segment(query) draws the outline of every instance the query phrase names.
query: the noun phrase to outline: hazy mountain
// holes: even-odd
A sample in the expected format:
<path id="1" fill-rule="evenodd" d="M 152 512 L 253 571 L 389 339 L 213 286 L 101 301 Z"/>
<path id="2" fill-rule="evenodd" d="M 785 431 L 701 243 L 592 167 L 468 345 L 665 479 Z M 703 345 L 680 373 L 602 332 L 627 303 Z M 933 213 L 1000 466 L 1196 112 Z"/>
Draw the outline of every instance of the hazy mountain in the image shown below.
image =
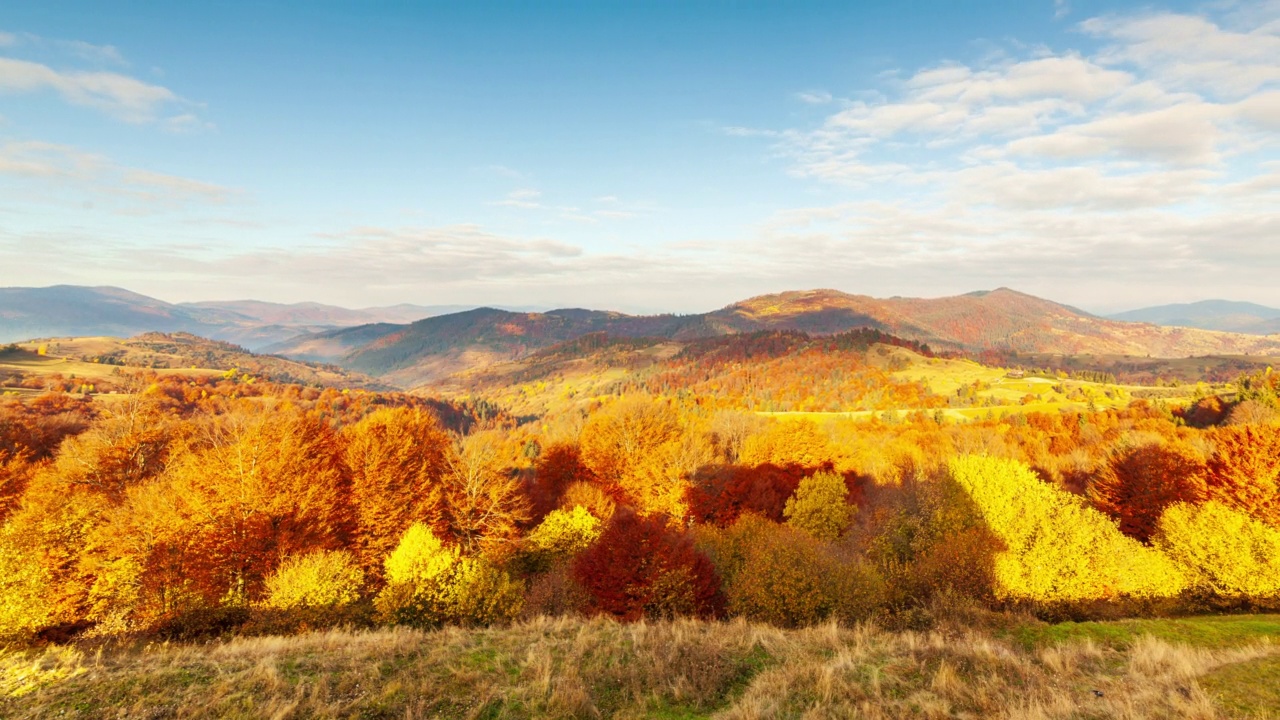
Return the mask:
<path id="1" fill-rule="evenodd" d="M 1271 334 L 1280 332 L 1280 310 L 1252 303 L 1221 300 L 1208 300 L 1193 303 L 1164 305 L 1138 309 L 1109 316 L 1116 320 L 1153 323 L 1158 325 L 1188 327 L 1256 334 Z"/>
<path id="2" fill-rule="evenodd" d="M 434 381 L 463 369 L 518 359 L 538 350 L 590 333 L 601 332 L 617 337 L 687 339 L 771 329 L 804 331 L 813 334 L 830 334 L 869 327 L 940 349 L 996 349 L 1035 353 L 1132 355 L 1163 357 L 1280 352 L 1280 339 L 1186 328 L 1174 328 L 1100 318 L 1068 306 L 1004 288 L 938 299 L 896 298 L 881 299 L 826 290 L 781 293 L 748 299 L 706 314 L 642 316 L 576 309 L 557 310 L 544 313 L 519 313 L 488 308 L 426 319 L 406 325 L 386 324 L 343 329 L 298 338 L 268 349 L 292 357 L 338 363 L 406 387 Z"/>
<path id="3" fill-rule="evenodd" d="M 9 342 L 36 337 L 108 335 L 126 337 L 149 331 L 171 332 L 186 331 L 209 336 L 215 327 L 188 309 L 115 287 L 52 286 L 43 288 L 0 288 L 0 342 Z"/>
<path id="4" fill-rule="evenodd" d="M 346 327 L 383 323 L 408 323 L 427 317 L 469 310 L 474 306 L 456 305 L 424 306 L 405 304 L 356 310 L 312 302 L 285 304 L 248 300 L 173 304 L 118 288 L 69 286 L 38 288 L 0 288 L 0 342 L 10 342 L 39 337 L 101 336 L 128 337 L 147 332 L 185 332 L 237 344 L 254 351 L 304 335 L 312 335 Z"/>

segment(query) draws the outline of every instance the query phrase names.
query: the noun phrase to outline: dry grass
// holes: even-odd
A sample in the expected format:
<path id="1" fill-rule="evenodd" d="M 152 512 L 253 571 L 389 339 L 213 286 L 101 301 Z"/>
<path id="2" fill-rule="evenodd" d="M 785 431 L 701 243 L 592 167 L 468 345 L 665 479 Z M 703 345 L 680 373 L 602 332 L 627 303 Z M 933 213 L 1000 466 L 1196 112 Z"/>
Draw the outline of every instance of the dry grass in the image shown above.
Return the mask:
<path id="1" fill-rule="evenodd" d="M 1257 709 L 1224 701 L 1201 686 L 1201 678 L 1280 659 L 1280 648 L 1263 641 L 1236 647 L 1197 648 L 1142 636 L 1121 648 L 1086 639 L 1038 648 L 976 632 L 893 633 L 868 626 L 849 629 L 831 626 L 789 631 L 742 622 L 706 623 L 692 621 L 623 625 L 604 620 L 540 619 L 503 629 L 420 632 L 400 628 L 366 632 L 331 631 L 294 637 L 242 638 L 202 645 L 153 645 L 92 650 L 72 648 L 9 652 L 0 657 L 0 716 L 8 718 L 65 717 L 190 718 L 194 717 L 527 718 L 846 718 L 939 717 L 1006 718 L 1216 718 Z"/>

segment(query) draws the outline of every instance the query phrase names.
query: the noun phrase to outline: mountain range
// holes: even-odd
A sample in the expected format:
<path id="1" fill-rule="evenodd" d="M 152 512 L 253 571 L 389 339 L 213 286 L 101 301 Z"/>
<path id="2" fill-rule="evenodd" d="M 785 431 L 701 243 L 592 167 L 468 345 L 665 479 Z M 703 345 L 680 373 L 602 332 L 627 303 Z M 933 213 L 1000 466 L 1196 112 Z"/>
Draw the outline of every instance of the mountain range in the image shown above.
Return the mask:
<path id="1" fill-rule="evenodd" d="M 881 299 L 829 290 L 798 291 L 754 297 L 705 314 L 641 316 L 568 308 L 539 313 L 520 313 L 487 308 L 429 318 L 405 325 L 388 323 L 304 335 L 266 350 L 299 359 L 333 363 L 375 376 L 403 388 L 438 381 L 461 370 L 518 359 L 535 351 L 591 333 L 620 337 L 683 340 L 765 330 L 797 330 L 818 336 L 862 328 L 875 329 L 940 350 L 969 351 L 993 349 L 1031 353 L 1118 355 L 1166 357 L 1280 353 L 1280 338 L 1120 321 L 1098 317 L 1077 309 L 1005 288 L 936 299 L 896 298 Z"/>
<path id="2" fill-rule="evenodd" d="M 1221 300 L 1208 300 L 1193 303 L 1164 305 L 1134 310 L 1108 316 L 1112 319 L 1133 322 L 1145 322 L 1155 324 L 1264 335 L 1280 333 L 1280 309 L 1273 308 L 1252 303 Z"/>
<path id="3" fill-rule="evenodd" d="M 474 307 L 463 305 L 422 306 L 405 304 L 356 310 L 310 302 L 283 304 L 248 300 L 172 304 L 120 288 L 68 286 L 0 288 L 0 343 L 40 337 L 116 336 L 127 337 L 147 332 L 185 332 L 234 343 L 253 351 L 303 335 L 374 323 L 407 323 L 430 316 L 459 312 Z"/>
<path id="4" fill-rule="evenodd" d="M 798 330 L 814 335 L 835 334 L 861 328 L 874 329 L 939 350 L 965 352 L 995 350 L 1035 353 L 1181 357 L 1212 355 L 1280 354 L 1280 337 L 1104 318 L 1064 305 L 1006 288 L 941 298 L 877 298 L 828 290 L 793 291 L 750 298 L 707 313 L 644 316 L 588 309 L 533 310 L 410 305 L 354 310 L 308 302 L 289 305 L 252 301 L 172 304 L 117 288 L 58 286 L 47 288 L 0 288 L 0 343 L 35 337 L 130 336 L 149 331 L 186 332 L 232 342 L 258 352 L 339 365 L 407 389 L 436 381 L 463 370 L 516 360 L 543 349 L 594 333 L 623 338 L 687 340 L 766 330 Z M 1217 306 L 1219 322 L 1229 312 L 1263 319 L 1266 308 L 1223 303 Z M 1158 319 L 1183 317 L 1174 305 L 1125 314 Z M 1203 319 L 1212 313 L 1186 316 Z"/>

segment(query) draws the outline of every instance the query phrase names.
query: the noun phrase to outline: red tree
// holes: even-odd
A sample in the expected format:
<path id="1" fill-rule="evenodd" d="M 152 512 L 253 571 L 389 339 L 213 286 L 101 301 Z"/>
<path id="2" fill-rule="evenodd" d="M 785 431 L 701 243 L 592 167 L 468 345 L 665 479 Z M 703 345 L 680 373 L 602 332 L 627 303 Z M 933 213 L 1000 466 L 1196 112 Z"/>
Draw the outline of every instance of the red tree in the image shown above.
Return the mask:
<path id="1" fill-rule="evenodd" d="M 1150 538 L 1165 507 L 1178 502 L 1200 503 L 1206 495 L 1204 462 L 1193 450 L 1177 444 L 1151 444 L 1132 448 L 1117 455 L 1101 471 L 1089 486 L 1089 496 L 1095 507 L 1117 520 L 1122 532 L 1144 542 Z"/>
<path id="2" fill-rule="evenodd" d="M 592 609 L 625 621 L 634 621 L 644 617 L 659 617 L 681 615 L 712 617 L 722 615 L 724 605 L 719 579 L 710 560 L 695 548 L 691 536 L 672 530 L 660 517 L 642 517 L 626 508 L 617 512 L 600 538 L 577 558 L 573 567 L 573 576 L 590 595 Z"/>

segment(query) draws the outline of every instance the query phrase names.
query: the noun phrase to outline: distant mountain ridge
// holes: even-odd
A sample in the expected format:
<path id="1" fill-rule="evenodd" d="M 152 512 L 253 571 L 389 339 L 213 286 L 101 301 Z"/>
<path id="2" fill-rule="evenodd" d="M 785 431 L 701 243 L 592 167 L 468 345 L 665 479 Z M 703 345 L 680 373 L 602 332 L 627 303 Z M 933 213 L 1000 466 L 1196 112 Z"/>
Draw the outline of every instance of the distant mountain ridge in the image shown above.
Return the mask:
<path id="1" fill-rule="evenodd" d="M 1020 352 L 1185 357 L 1198 355 L 1280 353 L 1280 339 L 1186 328 L 1172 328 L 1100 318 L 1077 309 L 1005 288 L 945 298 L 876 298 L 830 290 L 795 291 L 754 297 L 705 314 L 637 316 L 614 312 L 568 309 L 537 313 L 518 313 L 488 308 L 424 319 L 407 325 L 387 324 L 330 331 L 272 346 L 269 351 L 303 359 L 331 362 L 407 387 L 433 382 L 463 369 L 515 360 L 541 349 L 591 333 L 633 338 L 690 339 L 764 330 L 797 330 L 816 335 L 833 334 L 861 328 L 876 329 L 941 350 L 1015 350 Z"/>
<path id="2" fill-rule="evenodd" d="M 478 308 L 414 319 L 417 314 L 457 309 L 453 306 L 401 306 L 355 310 L 314 303 L 282 304 L 253 301 L 172 304 L 117 288 L 57 286 L 48 288 L 0 288 L 0 343 L 37 337 L 105 336 L 129 337 L 145 332 L 186 332 L 300 360 L 334 363 L 406 388 L 436 381 L 461 370 L 516 360 L 553 345 L 594 333 L 623 338 L 687 340 L 766 330 L 796 330 L 816 336 L 838 334 L 862 328 L 874 329 L 939 350 L 976 351 L 991 349 L 1033 353 L 1185 357 L 1207 355 L 1280 354 L 1280 337 L 1130 322 L 1094 316 L 1078 309 L 1006 288 L 941 298 L 877 298 L 825 289 L 777 293 L 750 298 L 704 314 L 631 315 L 619 312 L 571 308 L 541 312 Z"/>
<path id="3" fill-rule="evenodd" d="M 355 310 L 312 302 L 285 304 L 252 300 L 170 303 L 119 288 L 64 285 L 38 288 L 14 287 L 0 288 L 0 342 L 11 342 L 40 337 L 105 336 L 128 337 L 147 332 L 184 332 L 234 343 L 255 351 L 296 337 L 347 327 L 379 323 L 408 323 L 428 316 L 460 312 L 473 307 L 464 305 L 421 306 L 406 304 Z"/>
<path id="4" fill-rule="evenodd" d="M 1110 319 L 1134 322 L 1146 322 L 1160 325 L 1185 327 L 1264 335 L 1280 333 L 1280 309 L 1265 306 L 1253 303 L 1222 300 L 1207 300 L 1193 303 L 1171 304 L 1137 309 L 1109 316 Z"/>

